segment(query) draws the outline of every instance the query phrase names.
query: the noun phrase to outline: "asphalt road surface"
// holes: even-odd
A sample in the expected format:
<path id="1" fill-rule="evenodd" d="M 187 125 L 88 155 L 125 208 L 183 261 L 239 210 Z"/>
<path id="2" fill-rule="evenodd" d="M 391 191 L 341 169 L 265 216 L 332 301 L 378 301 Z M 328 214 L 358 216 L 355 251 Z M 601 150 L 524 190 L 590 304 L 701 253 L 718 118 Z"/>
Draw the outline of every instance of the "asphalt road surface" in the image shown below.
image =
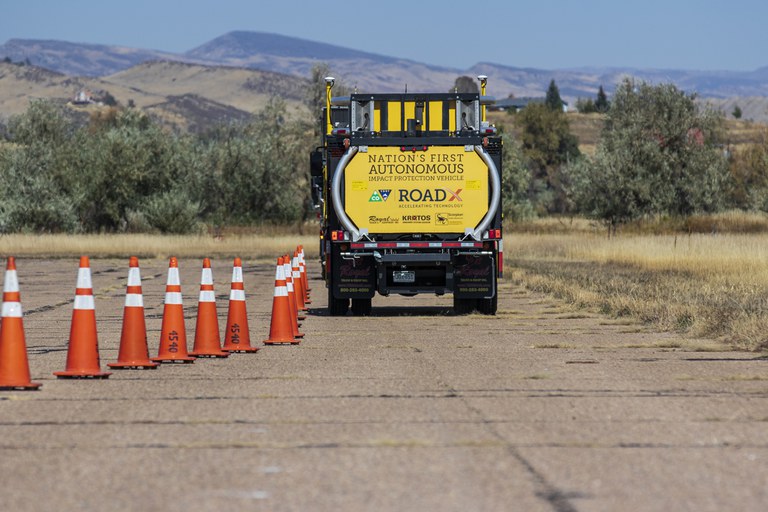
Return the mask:
<path id="1" fill-rule="evenodd" d="M 705 340 L 688 340 L 596 315 L 571 311 L 549 299 L 504 282 L 497 317 L 451 315 L 450 297 L 376 298 L 372 317 L 327 317 L 324 284 L 317 279 L 318 265 L 310 263 L 313 308 L 300 329 L 307 335 L 300 345 L 263 347 L 259 352 L 144 370 L 116 370 L 108 380 L 59 380 L 51 374 L 65 367 L 78 260 L 17 259 L 32 380 L 44 383 L 39 392 L 0 391 L 0 511 L 101 510 L 140 511 L 631 511 L 762 511 L 768 509 L 768 360 L 753 353 L 700 350 L 713 346 Z M 128 260 L 92 260 L 101 367 L 117 360 Z M 260 346 L 268 331 L 274 281 L 274 264 L 247 262 L 244 268 L 252 344 Z M 141 260 L 150 355 L 157 355 L 167 260 Z M 180 261 L 189 350 L 193 343 L 201 260 Z M 221 330 L 226 317 L 231 261 L 219 258 L 213 266 Z"/>

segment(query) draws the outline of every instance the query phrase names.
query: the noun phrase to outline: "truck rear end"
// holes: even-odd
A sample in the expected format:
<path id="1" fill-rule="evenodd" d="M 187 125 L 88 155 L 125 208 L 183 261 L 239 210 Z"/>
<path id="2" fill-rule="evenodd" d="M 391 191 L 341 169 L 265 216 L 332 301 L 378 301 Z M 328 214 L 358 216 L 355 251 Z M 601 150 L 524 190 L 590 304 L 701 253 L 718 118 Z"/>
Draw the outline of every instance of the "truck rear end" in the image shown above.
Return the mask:
<path id="1" fill-rule="evenodd" d="M 323 144 L 310 157 L 316 201 L 321 211 L 320 256 L 328 292 L 329 314 L 345 315 L 350 307 L 356 315 L 370 314 L 373 295 L 453 294 L 454 311 L 461 314 L 473 311 L 494 315 L 497 308 L 497 279 L 502 275 L 501 186 L 502 140 L 485 120 L 485 77 L 481 77 L 482 93 L 445 93 L 357 94 L 341 98 L 331 98 L 332 78 L 327 79 L 327 103 L 323 118 Z"/>

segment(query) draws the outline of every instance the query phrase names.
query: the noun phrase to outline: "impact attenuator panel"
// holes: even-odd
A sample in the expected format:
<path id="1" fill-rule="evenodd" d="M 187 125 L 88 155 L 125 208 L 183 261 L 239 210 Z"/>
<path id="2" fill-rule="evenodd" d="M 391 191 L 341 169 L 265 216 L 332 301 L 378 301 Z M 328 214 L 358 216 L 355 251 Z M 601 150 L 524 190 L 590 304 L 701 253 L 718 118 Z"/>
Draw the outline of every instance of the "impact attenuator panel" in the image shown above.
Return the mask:
<path id="1" fill-rule="evenodd" d="M 489 202 L 489 168 L 472 146 L 424 146 L 414 151 L 390 146 L 368 146 L 357 152 L 344 169 L 344 211 L 359 230 L 366 230 L 370 233 L 465 233 L 467 229 L 474 229 L 488 212 Z"/>

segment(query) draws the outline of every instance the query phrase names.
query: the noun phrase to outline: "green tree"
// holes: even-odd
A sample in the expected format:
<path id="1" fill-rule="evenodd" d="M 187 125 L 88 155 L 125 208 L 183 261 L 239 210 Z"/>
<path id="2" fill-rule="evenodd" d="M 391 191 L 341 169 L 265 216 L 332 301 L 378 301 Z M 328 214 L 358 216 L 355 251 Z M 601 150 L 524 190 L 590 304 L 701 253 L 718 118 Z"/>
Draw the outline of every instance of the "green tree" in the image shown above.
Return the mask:
<path id="1" fill-rule="evenodd" d="M 734 118 L 735 119 L 741 119 L 742 115 L 742 109 L 737 105 L 735 105 L 733 111 L 732 110 L 732 115 Z"/>
<path id="2" fill-rule="evenodd" d="M 609 111 L 610 105 L 607 96 L 602 85 L 600 85 L 594 105 L 597 112 L 601 113 L 605 113 Z"/>
<path id="3" fill-rule="evenodd" d="M 562 110 L 553 110 L 544 104 L 531 103 L 514 117 L 519 131 L 523 153 L 528 161 L 531 173 L 531 186 L 529 194 L 536 209 L 543 213 L 566 213 L 570 208 L 566 191 L 568 187 L 565 176 L 561 172 L 561 165 L 579 156 L 578 141 L 571 132 L 567 116 Z"/>
<path id="4" fill-rule="evenodd" d="M 596 113 L 597 109 L 593 100 L 590 98 L 582 99 L 584 98 L 578 98 L 575 105 L 576 108 L 579 113 L 587 114 Z"/>
<path id="5" fill-rule="evenodd" d="M 559 90 L 558 86 L 556 84 L 554 79 L 552 79 L 549 85 L 546 93 L 545 104 L 550 110 L 559 111 L 563 111 L 563 102 Z"/>
<path id="6" fill-rule="evenodd" d="M 60 158 L 55 149 L 41 145 L 16 147 L 0 145 L 0 182 L 4 183 L 0 189 L 0 233 L 17 232 L 53 233 L 58 232 L 72 232 L 78 230 L 77 216 L 66 188 L 66 183 L 61 174 Z"/>
<path id="7" fill-rule="evenodd" d="M 626 79 L 616 90 L 594 159 L 579 164 L 570 169 L 577 204 L 584 213 L 604 220 L 613 226 L 642 216 L 658 214 L 687 215 L 696 212 L 711 212 L 722 207 L 728 176 L 725 159 L 718 147 L 722 131 L 722 119 L 712 110 L 699 111 L 694 99 L 670 84 L 654 86 L 644 83 L 637 84 Z"/>
<path id="8" fill-rule="evenodd" d="M 768 128 L 761 132 L 759 141 L 748 145 L 735 151 L 729 161 L 729 169 L 731 177 L 731 189 L 729 195 L 729 206 L 743 209 L 768 211 Z"/>
<path id="9" fill-rule="evenodd" d="M 258 136 L 259 171 L 262 176 L 261 184 L 263 188 L 260 204 L 264 221 L 285 223 L 302 221 L 310 203 L 309 169 L 306 157 L 306 150 L 315 140 L 308 138 L 311 133 L 308 126 L 300 120 L 292 122 L 285 122 L 285 101 L 273 97 L 263 111 L 257 116 Z"/>
<path id="10" fill-rule="evenodd" d="M 510 134 L 502 131 L 501 135 L 504 148 L 502 164 L 502 194 L 503 216 L 505 220 L 523 220 L 534 216 L 533 206 L 528 195 L 531 184 L 531 174 L 526 164 L 526 160 L 519 142 L 515 141 Z"/>
<path id="11" fill-rule="evenodd" d="M 13 117 L 9 120 L 8 129 L 14 142 L 24 145 L 44 144 L 53 147 L 57 147 L 64 143 L 74 130 L 61 109 L 49 101 L 45 100 L 32 100 L 24 113 Z"/>
<path id="12" fill-rule="evenodd" d="M 168 189 L 173 180 L 169 173 L 173 156 L 172 136 L 164 132 L 143 113 L 136 110 L 119 110 L 113 120 L 102 125 L 102 129 L 89 132 L 81 131 L 71 144 L 78 149 L 76 167 L 77 186 L 75 203 L 78 209 L 80 220 L 86 230 L 113 232 L 127 230 L 130 211 L 136 209 L 146 198 L 159 191 Z"/>
<path id="13" fill-rule="evenodd" d="M 283 223 L 298 222 L 306 217 L 310 210 L 308 166 L 306 160 L 306 148 L 315 143 L 310 125 L 305 121 L 287 119 L 285 101 L 274 96 L 251 123 L 221 126 L 210 135 L 200 159 L 205 163 L 190 181 L 190 199 L 199 203 L 202 217 L 217 226 L 240 224 Z"/>
<path id="14" fill-rule="evenodd" d="M 117 106 L 118 103 L 115 97 L 108 91 L 104 91 L 104 93 L 101 101 L 106 105 L 112 107 Z"/>
<path id="15" fill-rule="evenodd" d="M 28 231 L 33 232 L 70 232 L 78 229 L 77 217 L 71 200 L 72 186 L 71 147 L 69 143 L 74 130 L 60 108 L 45 100 L 32 101 L 24 113 L 9 119 L 8 134 L 14 144 L 0 144 L 0 232 Z"/>
<path id="16" fill-rule="evenodd" d="M 455 91 L 459 93 L 478 93 L 480 92 L 478 84 L 472 77 L 468 76 L 460 76 L 455 79 L 454 87 L 450 91 L 451 93 Z"/>

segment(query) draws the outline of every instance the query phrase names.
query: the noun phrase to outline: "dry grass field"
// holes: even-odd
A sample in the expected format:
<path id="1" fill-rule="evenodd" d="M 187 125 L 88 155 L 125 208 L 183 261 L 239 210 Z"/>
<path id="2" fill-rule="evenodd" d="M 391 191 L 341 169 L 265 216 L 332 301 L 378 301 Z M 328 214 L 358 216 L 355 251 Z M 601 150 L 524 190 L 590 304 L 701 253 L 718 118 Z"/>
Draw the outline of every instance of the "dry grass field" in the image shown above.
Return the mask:
<path id="1" fill-rule="evenodd" d="M 768 234 L 719 233 L 669 234 L 657 235 L 624 233 L 610 239 L 602 232 L 591 231 L 588 223 L 578 221 L 571 232 L 551 229 L 551 225 L 539 233 L 523 232 L 507 235 L 506 259 L 513 281 L 534 290 L 546 292 L 566 301 L 576 309 L 589 309 L 613 316 L 639 320 L 656 328 L 716 339 L 746 350 L 768 350 Z"/>
<path id="2" fill-rule="evenodd" d="M 717 226 L 715 230 L 686 234 L 665 231 L 663 223 L 629 226 L 610 239 L 602 226 L 583 219 L 547 219 L 507 226 L 506 271 L 512 282 L 556 297 L 568 303 L 575 310 L 589 310 L 642 322 L 655 328 L 726 342 L 734 348 L 759 351 L 768 349 L 768 217 L 730 213 L 712 217 L 692 219 L 690 223 Z M 240 256 L 252 262 L 266 262 L 299 244 L 305 247 L 308 259 L 314 259 L 317 252 L 317 237 L 308 226 L 301 235 L 281 230 L 252 233 L 229 233 L 217 238 L 210 236 L 108 235 L 5 235 L 0 238 L 0 255 L 68 258 L 86 254 L 92 257 L 126 257 L 134 254 L 143 258 Z"/>
<path id="3" fill-rule="evenodd" d="M 256 234 L 226 234 L 220 238 L 208 235 L 192 236 L 171 236 L 140 234 L 102 235 L 38 235 L 12 234 L 0 236 L 0 256 L 51 257 L 75 257 L 85 254 L 95 258 L 139 256 L 144 258 L 191 257 L 239 256 L 250 261 L 266 261 L 281 255 L 286 251 L 294 249 L 297 244 L 303 244 L 307 257 L 314 258 L 317 253 L 317 237 L 314 233 L 305 235 L 287 233 L 283 230 L 275 230 L 274 232 L 266 231 Z"/>

